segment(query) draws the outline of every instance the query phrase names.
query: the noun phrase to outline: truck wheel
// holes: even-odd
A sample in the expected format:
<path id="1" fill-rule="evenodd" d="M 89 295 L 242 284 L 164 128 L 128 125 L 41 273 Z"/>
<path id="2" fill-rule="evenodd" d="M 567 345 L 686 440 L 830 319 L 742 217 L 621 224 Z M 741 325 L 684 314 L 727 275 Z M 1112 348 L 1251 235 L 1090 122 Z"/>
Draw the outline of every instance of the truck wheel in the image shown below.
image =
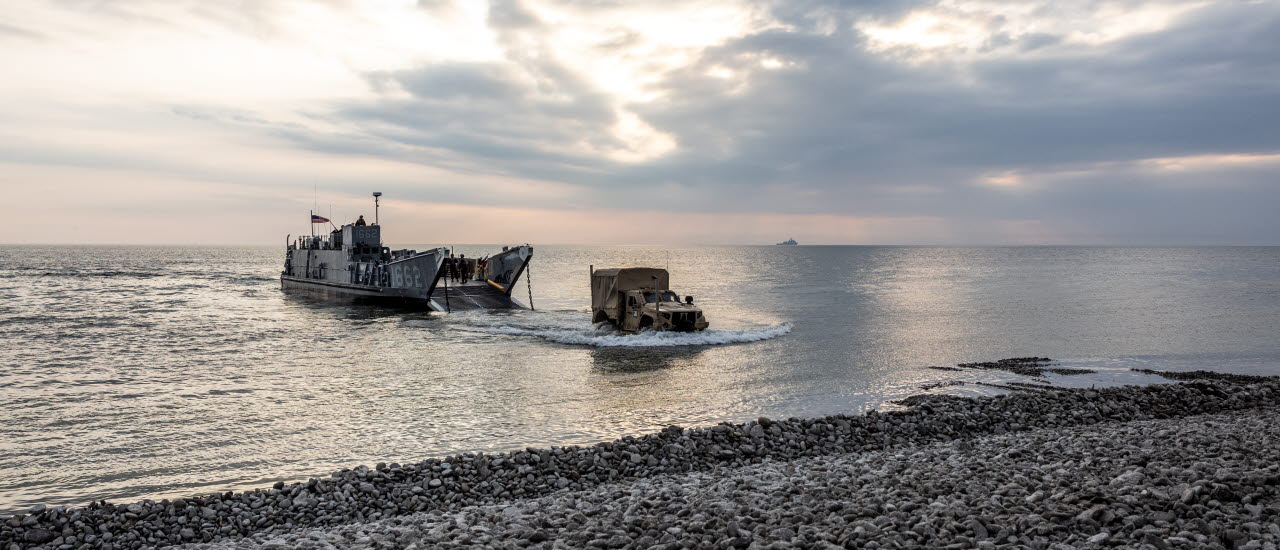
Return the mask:
<path id="1" fill-rule="evenodd" d="M 645 316 L 640 319 L 639 328 L 651 328 L 653 325 L 653 318 Z"/>

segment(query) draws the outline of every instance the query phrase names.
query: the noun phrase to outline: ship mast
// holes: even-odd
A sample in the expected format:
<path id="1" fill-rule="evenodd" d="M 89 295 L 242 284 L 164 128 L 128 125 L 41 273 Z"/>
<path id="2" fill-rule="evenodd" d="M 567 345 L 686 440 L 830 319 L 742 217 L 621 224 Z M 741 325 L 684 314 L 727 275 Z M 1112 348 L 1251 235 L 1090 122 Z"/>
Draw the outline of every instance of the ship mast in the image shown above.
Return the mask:
<path id="1" fill-rule="evenodd" d="M 376 192 L 371 193 L 375 200 L 375 220 L 374 225 L 380 228 L 379 219 L 379 199 L 382 194 L 383 193 L 375 191 Z M 381 247 L 382 245 L 381 237 L 379 228 L 379 239 L 378 246 Z"/>

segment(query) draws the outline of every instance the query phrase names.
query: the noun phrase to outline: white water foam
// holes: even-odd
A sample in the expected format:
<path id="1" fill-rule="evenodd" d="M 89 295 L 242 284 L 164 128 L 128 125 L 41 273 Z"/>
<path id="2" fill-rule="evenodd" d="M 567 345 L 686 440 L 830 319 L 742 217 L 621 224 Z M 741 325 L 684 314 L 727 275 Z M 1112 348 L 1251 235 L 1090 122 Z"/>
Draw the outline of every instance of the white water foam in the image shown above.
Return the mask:
<path id="1" fill-rule="evenodd" d="M 466 331 L 489 334 L 520 336 L 534 336 L 558 343 L 599 347 L 646 347 L 719 345 L 760 341 L 778 337 L 791 331 L 792 325 L 788 323 L 755 329 L 727 330 L 708 329 L 700 332 L 677 332 L 647 331 L 636 334 L 622 334 L 606 323 L 591 324 L 580 319 L 566 319 L 555 316 L 532 313 L 521 315 L 488 315 L 484 314 L 457 316 L 464 324 L 456 328 Z"/>

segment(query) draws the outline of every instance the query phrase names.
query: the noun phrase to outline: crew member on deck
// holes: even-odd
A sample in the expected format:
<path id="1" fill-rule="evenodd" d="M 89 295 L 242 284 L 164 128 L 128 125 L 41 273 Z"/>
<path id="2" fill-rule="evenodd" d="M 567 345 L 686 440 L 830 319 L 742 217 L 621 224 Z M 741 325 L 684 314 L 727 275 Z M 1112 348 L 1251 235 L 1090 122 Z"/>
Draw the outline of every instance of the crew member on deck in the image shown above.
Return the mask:
<path id="1" fill-rule="evenodd" d="M 360 215 L 358 219 L 355 223 L 354 225 L 359 226 L 365 226 L 367 225 L 362 215 Z"/>

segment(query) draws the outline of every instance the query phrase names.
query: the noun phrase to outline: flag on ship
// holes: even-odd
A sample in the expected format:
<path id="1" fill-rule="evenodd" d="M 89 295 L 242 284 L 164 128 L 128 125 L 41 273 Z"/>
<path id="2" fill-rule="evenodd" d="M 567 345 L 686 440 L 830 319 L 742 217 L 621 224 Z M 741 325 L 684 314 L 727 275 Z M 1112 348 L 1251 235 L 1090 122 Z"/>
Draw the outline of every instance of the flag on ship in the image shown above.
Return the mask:
<path id="1" fill-rule="evenodd" d="M 331 221 L 329 219 L 318 215 L 312 214 L 311 217 L 311 223 L 327 223 Z"/>

